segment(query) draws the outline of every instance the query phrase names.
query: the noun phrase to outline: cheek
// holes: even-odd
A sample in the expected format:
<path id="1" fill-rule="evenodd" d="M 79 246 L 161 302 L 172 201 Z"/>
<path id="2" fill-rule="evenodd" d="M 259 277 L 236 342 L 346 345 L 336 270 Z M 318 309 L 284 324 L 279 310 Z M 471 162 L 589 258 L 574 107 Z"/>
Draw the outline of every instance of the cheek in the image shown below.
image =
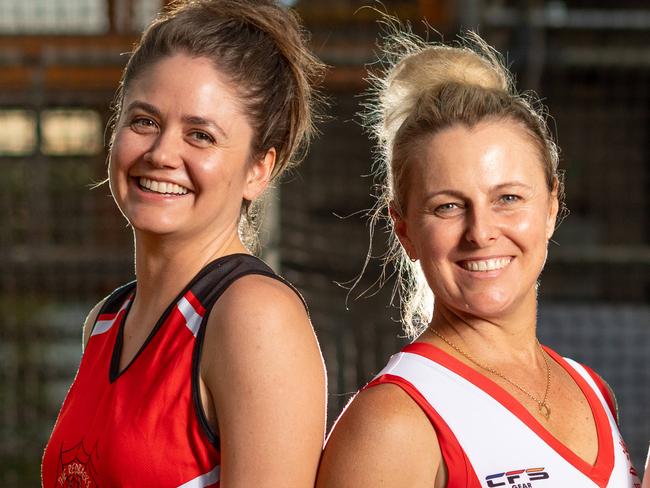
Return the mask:
<path id="1" fill-rule="evenodd" d="M 131 166 L 131 162 L 138 158 L 134 155 L 134 148 L 128 143 L 128 138 L 117 134 L 114 140 L 109 154 L 108 167 L 109 185 L 114 198 L 118 200 L 125 195 L 126 190 L 128 171 Z"/>
<path id="2" fill-rule="evenodd" d="M 535 212 L 525 212 L 515 217 L 511 222 L 511 228 L 514 232 L 514 236 L 518 236 L 521 246 L 525 248 L 534 248 L 539 246 L 546 247 L 546 236 L 547 222 L 546 215 L 541 212 L 537 211 Z"/>
<path id="3" fill-rule="evenodd" d="M 115 202 L 120 209 L 123 210 L 121 203 L 124 199 L 125 193 L 125 185 L 120 183 L 120 178 L 119 174 L 120 172 L 117 165 L 115 152 L 112 149 L 109 155 L 108 170 L 108 179 L 110 192 Z"/>
<path id="4" fill-rule="evenodd" d="M 232 184 L 233 174 L 232 166 L 226 158 L 222 159 L 215 155 L 197 154 L 187 153 L 185 159 L 185 169 L 198 194 L 211 191 L 218 186 L 221 190 L 229 190 Z"/>
<path id="5" fill-rule="evenodd" d="M 109 166 L 109 170 L 111 173 L 115 173 L 125 169 L 134 158 L 136 152 L 132 142 L 129 137 L 121 131 L 116 134 L 110 151 Z"/>
<path id="6" fill-rule="evenodd" d="M 417 252 L 422 264 L 426 277 L 432 288 L 436 287 L 435 283 L 439 281 L 447 279 L 451 270 L 450 265 L 451 264 L 450 256 L 458 246 L 460 235 L 459 230 L 455 224 L 451 222 L 439 222 L 433 223 L 420 222 L 418 227 Z"/>

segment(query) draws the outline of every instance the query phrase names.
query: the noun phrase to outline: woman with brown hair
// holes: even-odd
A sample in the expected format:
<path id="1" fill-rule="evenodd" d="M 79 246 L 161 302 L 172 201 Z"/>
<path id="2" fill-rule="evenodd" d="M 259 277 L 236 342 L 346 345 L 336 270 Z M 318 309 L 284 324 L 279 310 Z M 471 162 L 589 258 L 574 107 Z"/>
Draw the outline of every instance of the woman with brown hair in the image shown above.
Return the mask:
<path id="1" fill-rule="evenodd" d="M 45 487 L 73 486 L 240 487 L 313 487 L 324 432 L 326 387 L 323 362 L 304 302 L 296 290 L 250 253 L 251 226 L 246 227 L 253 204 L 273 180 L 298 161 L 313 131 L 313 86 L 323 67 L 309 51 L 297 18 L 271 0 L 194 0 L 173 3 L 148 27 L 127 63 L 118 94 L 109 162 L 110 188 L 117 205 L 134 231 L 136 280 L 118 289 L 92 309 L 84 328 L 85 351 L 76 377 L 62 408 L 43 457 L 42 478 Z"/>
<path id="2" fill-rule="evenodd" d="M 317 483 L 318 488 L 377 487 L 617 487 L 639 486 L 618 429 L 613 395 L 597 374 L 541 345 L 536 336 L 537 286 L 562 204 L 562 184 L 558 169 L 558 154 L 537 101 L 517 94 L 509 75 L 494 51 L 475 35 L 464 45 L 453 47 L 425 43 L 411 34 L 398 34 L 386 45 L 391 58 L 385 75 L 378 78 L 375 128 L 380 147 L 384 191 L 380 201 L 389 212 L 393 231 L 392 262 L 401 273 L 404 325 L 413 342 L 392 358 L 382 372 L 353 399 L 335 425 L 326 445 Z"/>

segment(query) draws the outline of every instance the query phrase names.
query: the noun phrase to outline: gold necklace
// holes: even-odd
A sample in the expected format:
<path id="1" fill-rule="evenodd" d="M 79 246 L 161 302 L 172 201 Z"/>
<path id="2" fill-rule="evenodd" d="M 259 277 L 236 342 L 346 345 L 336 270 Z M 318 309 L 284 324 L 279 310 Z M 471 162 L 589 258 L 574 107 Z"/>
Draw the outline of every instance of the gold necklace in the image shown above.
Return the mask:
<path id="1" fill-rule="evenodd" d="M 537 339 L 536 343 L 542 354 L 546 368 L 546 385 L 544 394 L 541 400 L 536 396 L 523 387 L 511 380 L 502 373 L 495 369 L 480 363 L 467 353 L 440 333 L 436 329 L 429 327 L 432 333 L 433 333 L 447 344 L 474 364 L 479 367 L 501 378 L 513 386 L 521 391 L 536 402 L 540 413 L 544 418 L 548 420 L 550 416 L 551 410 L 546 400 L 550 387 L 550 367 L 546 355 Z"/>

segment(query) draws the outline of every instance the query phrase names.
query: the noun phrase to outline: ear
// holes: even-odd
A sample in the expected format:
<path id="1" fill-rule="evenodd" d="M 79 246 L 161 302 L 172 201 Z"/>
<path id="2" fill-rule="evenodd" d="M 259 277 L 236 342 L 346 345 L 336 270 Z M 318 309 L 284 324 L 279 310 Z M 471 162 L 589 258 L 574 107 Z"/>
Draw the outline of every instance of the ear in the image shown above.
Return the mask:
<path id="1" fill-rule="evenodd" d="M 247 171 L 247 175 L 243 195 L 244 200 L 253 201 L 265 190 L 269 183 L 276 160 L 276 150 L 272 147 L 260 158 L 251 162 Z"/>
<path id="2" fill-rule="evenodd" d="M 549 211 L 547 216 L 546 229 L 546 236 L 547 240 L 550 240 L 555 231 L 558 213 L 559 211 L 559 198 L 558 194 L 559 190 L 559 181 L 557 177 L 554 176 L 553 189 L 549 197 L 550 201 Z"/>
<path id="3" fill-rule="evenodd" d="M 414 245 L 409 236 L 408 227 L 407 223 L 401 212 L 397 209 L 395 204 L 392 201 L 389 205 L 389 214 L 393 223 L 393 227 L 396 235 L 409 258 L 414 261 L 418 259 L 417 253 Z"/>

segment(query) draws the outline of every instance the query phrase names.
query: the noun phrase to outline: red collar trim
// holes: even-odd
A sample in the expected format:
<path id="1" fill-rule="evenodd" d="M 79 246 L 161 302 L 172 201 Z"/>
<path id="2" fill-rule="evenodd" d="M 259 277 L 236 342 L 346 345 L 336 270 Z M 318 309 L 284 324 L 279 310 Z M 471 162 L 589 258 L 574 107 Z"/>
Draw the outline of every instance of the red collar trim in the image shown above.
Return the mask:
<path id="1" fill-rule="evenodd" d="M 556 438 L 520 403 L 509 393 L 496 383 L 434 345 L 420 342 L 416 342 L 406 346 L 402 351 L 417 354 L 437 363 L 464 378 L 496 400 L 525 424 L 562 457 L 573 466 L 603 488 L 607 485 L 614 465 L 614 454 L 612 433 L 608 418 L 602 404 L 584 378 L 560 356 L 549 348 L 543 347 L 549 356 L 568 373 L 580 389 L 588 402 L 596 424 L 598 440 L 598 453 L 596 461 L 593 466 L 582 459 Z"/>

